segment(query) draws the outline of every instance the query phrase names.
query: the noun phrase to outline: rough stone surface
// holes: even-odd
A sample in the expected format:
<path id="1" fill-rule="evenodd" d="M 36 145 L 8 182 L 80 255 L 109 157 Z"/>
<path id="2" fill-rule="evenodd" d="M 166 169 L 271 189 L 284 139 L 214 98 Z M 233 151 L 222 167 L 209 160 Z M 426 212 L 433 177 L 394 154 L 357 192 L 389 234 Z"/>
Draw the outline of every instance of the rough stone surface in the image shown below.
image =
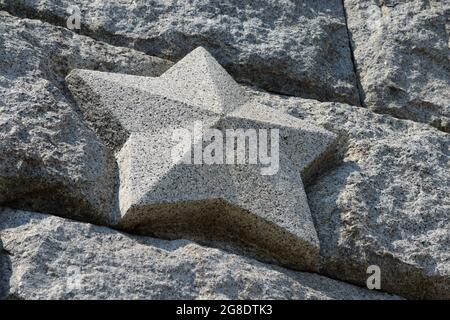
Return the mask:
<path id="1" fill-rule="evenodd" d="M 350 39 L 366 109 L 337 103 L 278 96 L 246 89 L 245 98 L 267 106 L 266 114 L 277 108 L 277 119 L 287 119 L 280 110 L 315 126 L 321 126 L 341 137 L 337 147 L 337 161 L 314 161 L 302 175 L 310 211 L 320 246 L 317 272 L 322 275 L 295 272 L 253 260 L 227 241 L 218 249 L 207 248 L 186 240 L 167 241 L 127 235 L 117 231 L 42 214 L 7 209 L 0 213 L 0 298 L 299 298 L 378 298 L 387 299 L 392 297 L 365 290 L 368 265 L 381 266 L 381 290 L 410 298 L 450 298 L 450 160 L 448 128 L 449 84 L 448 41 L 448 1 L 355 1 L 295 1 L 299 8 L 304 5 L 308 10 L 296 11 L 294 2 L 272 1 L 256 2 L 251 6 L 233 2 L 234 7 L 225 8 L 228 2 L 200 1 L 183 2 L 129 1 L 69 1 L 82 4 L 84 24 L 81 32 L 93 37 L 81 36 L 57 25 L 65 26 L 67 0 L 16 1 L 0 0 L 0 6 L 19 16 L 40 18 L 53 24 L 17 18 L 0 11 L 0 205 L 44 212 L 90 222 L 104 222 L 114 214 L 119 177 L 116 161 L 119 152 L 127 141 L 131 150 L 148 137 L 138 134 L 132 139 L 113 117 L 103 118 L 103 124 L 112 129 L 99 139 L 84 120 L 63 78 L 74 68 L 108 71 L 108 81 L 137 78 L 117 74 L 157 77 L 173 65 L 168 61 L 148 56 L 141 52 L 105 44 L 97 39 L 178 60 L 196 46 L 203 45 L 238 79 L 275 91 L 333 101 L 358 102 L 348 50 Z M 239 98 L 237 86 L 223 94 L 218 83 L 230 83 L 226 77 L 197 78 L 195 91 L 179 86 L 161 88 L 172 91 L 177 110 L 193 99 L 200 105 L 228 111 L 227 101 Z M 77 281 L 77 267 L 81 267 L 83 284 L 80 290 L 69 290 Z M 350 38 L 342 34 L 345 30 L 342 2 L 346 9 Z M 196 72 L 197 68 L 175 73 L 177 77 Z M 143 125 L 139 117 L 125 125 Z M 257 174 L 247 175 L 249 188 Z M 143 18 L 153 14 L 156 18 L 145 24 Z M 93 95 L 89 101 L 94 104 L 100 102 Z M 246 116 L 254 116 L 250 105 Z M 395 119 L 391 116 L 430 124 Z M 123 90 L 139 90 L 139 85 Z M 203 88 L 212 94 L 200 94 Z M 213 14 L 220 9 L 227 14 Z M 132 170 L 121 177 L 134 175 Z M 156 8 L 151 12 L 142 8 Z"/>
<path id="2" fill-rule="evenodd" d="M 314 270 L 319 246 L 301 178 L 314 165 L 321 165 L 320 160 L 328 159 L 337 141 L 336 135 L 304 121 L 258 104 L 250 99 L 232 78 L 204 48 L 199 47 L 158 78 L 142 77 L 74 69 L 67 78 L 68 85 L 86 118 L 102 138 L 116 151 L 120 179 L 118 197 L 121 220 L 118 225 L 125 230 L 159 236 L 215 240 L 236 240 L 286 265 L 303 270 Z M 223 156 L 214 163 L 192 161 L 195 146 L 180 151 L 189 159 L 189 164 L 172 160 L 172 153 L 178 142 L 172 139 L 175 129 L 184 129 L 195 135 L 194 121 L 200 121 L 201 130 L 215 129 L 228 140 L 228 129 L 255 130 L 279 130 L 280 139 L 279 156 L 273 149 L 270 156 L 280 158 L 268 168 L 266 164 L 247 162 L 230 165 L 230 155 L 224 148 L 236 149 L 236 141 L 216 146 L 207 137 L 188 137 L 190 143 L 199 145 L 202 151 L 213 145 L 216 153 L 223 152 Z M 244 143 L 243 147 L 256 150 L 259 142 Z"/>
<path id="3" fill-rule="evenodd" d="M 359 99 L 351 57 L 342 0 L 277 0 L 253 1 L 251 5 L 242 0 L 140 1 L 40 0 L 0 0 L 0 7 L 18 15 L 43 19 L 64 26 L 69 15 L 66 10 L 72 5 L 78 5 L 82 13 L 81 32 L 99 40 L 122 46 L 127 46 L 147 53 L 174 61 L 179 60 L 198 46 L 204 46 L 237 80 L 248 82 L 272 91 L 327 101 L 339 101 L 359 105 Z"/>
<path id="4" fill-rule="evenodd" d="M 390 0 L 372 0 L 368 1 L 352 0 L 344 0 L 348 23 L 358 73 L 364 93 L 365 104 L 375 112 L 388 113 L 397 117 L 431 124 L 439 129 L 450 132 L 450 21 L 450 1 L 440 0 L 410 0 L 406 1 Z"/>
<path id="5" fill-rule="evenodd" d="M 133 50 L 113 47 L 73 33 L 65 29 L 32 20 L 18 19 L 0 11 L 0 109 L 0 203 L 5 205 L 92 219 L 96 221 L 106 219 L 113 204 L 112 193 L 103 192 L 114 187 L 114 161 L 108 150 L 82 122 L 64 82 L 64 78 L 72 68 L 79 67 L 155 76 L 166 70 L 172 64 L 167 61 L 147 56 Z"/>
<path id="6" fill-rule="evenodd" d="M 307 194 L 320 243 L 322 260 L 320 272 L 339 279 L 363 285 L 367 279 L 366 268 L 373 264 L 380 266 L 382 274 L 382 290 L 399 294 L 411 298 L 450 298 L 450 140 L 447 135 L 429 126 L 376 114 L 364 109 L 336 103 L 324 103 L 296 98 L 279 97 L 262 93 L 253 93 L 259 96 L 260 102 L 325 127 L 329 130 L 347 136 L 347 142 L 342 145 L 340 153 L 341 161 L 336 167 L 325 172 L 307 188 Z"/>
<path id="7" fill-rule="evenodd" d="M 398 299 L 398 297 L 354 286 L 314 274 L 295 272 L 261 263 L 254 260 L 220 250 L 204 247 L 186 240 L 168 241 L 150 238 L 132 236 L 113 230 L 42 214 L 4 209 L 0 213 L 0 240 L 7 253 L 1 253 L 0 270 L 9 270 L 0 281 L 7 296 L 17 299 L 234 299 Z"/>

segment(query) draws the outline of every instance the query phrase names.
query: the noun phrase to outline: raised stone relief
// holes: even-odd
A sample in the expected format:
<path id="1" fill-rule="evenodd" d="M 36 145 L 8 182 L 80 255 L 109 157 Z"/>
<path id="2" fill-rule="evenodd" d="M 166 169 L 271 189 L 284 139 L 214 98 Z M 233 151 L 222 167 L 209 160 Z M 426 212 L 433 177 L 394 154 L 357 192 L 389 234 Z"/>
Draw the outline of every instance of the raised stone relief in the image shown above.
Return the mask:
<path id="1" fill-rule="evenodd" d="M 450 299 L 450 165 L 449 112 L 450 74 L 448 55 L 450 2 L 438 0 L 298 0 L 250 2 L 238 0 L 149 1 L 27 0 L 0 0 L 0 299 L 410 299 Z"/>
<path id="2" fill-rule="evenodd" d="M 337 140 L 336 135 L 324 129 L 258 103 L 250 98 L 244 91 L 205 49 L 199 47 L 158 78 L 143 77 L 83 70 L 73 70 L 66 80 L 87 121 L 105 143 L 115 152 L 119 171 L 118 204 L 117 224 L 122 229 L 148 235 L 173 238 L 185 237 L 216 242 L 223 241 L 237 243 L 259 255 L 274 259 L 282 264 L 305 270 L 314 270 L 319 247 L 319 243 L 310 212 L 301 177 L 309 178 L 320 161 L 329 161 Z M 192 128 L 196 122 L 202 126 L 201 130 L 212 129 L 222 137 L 231 132 L 236 135 L 224 143 L 218 137 L 192 136 L 192 145 L 179 160 L 174 160 L 172 154 L 178 143 L 173 139 L 175 130 Z M 240 141 L 246 147 L 259 147 L 258 156 L 261 160 L 262 139 L 274 128 L 280 137 L 272 137 L 269 148 L 266 143 L 264 154 L 272 153 L 273 163 L 239 162 L 239 148 Z M 191 160 L 196 148 L 201 150 L 200 158 Z M 206 154 L 210 148 L 215 155 L 207 163 Z M 236 129 L 247 135 L 238 141 Z M 247 141 L 253 131 L 258 141 Z M 182 162 L 186 155 L 190 162 Z"/>

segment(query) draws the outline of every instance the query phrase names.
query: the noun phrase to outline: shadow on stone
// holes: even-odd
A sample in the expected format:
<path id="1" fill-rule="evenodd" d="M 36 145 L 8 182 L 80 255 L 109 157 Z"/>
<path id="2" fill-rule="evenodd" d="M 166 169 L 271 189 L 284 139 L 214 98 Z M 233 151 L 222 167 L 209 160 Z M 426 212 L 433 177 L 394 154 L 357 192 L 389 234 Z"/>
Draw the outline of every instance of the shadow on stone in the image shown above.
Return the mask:
<path id="1" fill-rule="evenodd" d="M 0 236 L 0 299 L 8 299 L 10 298 L 9 294 L 10 286 L 10 280 L 12 273 L 12 269 L 10 257 L 9 258 L 10 254 L 7 250 L 3 248 L 3 243 L 1 237 L 1 233 Z"/>
<path id="2" fill-rule="evenodd" d="M 258 216 L 233 205 L 222 199 L 211 199 L 200 201 L 188 201 L 179 203 L 148 206 L 133 208 L 129 215 L 133 217 L 140 217 L 136 220 L 130 219 L 124 219 L 120 225 L 121 229 L 134 234 L 144 235 L 173 240 L 183 238 L 192 240 L 202 244 L 224 249 L 228 251 L 241 253 L 265 262 L 280 264 L 298 270 L 315 271 L 317 249 L 307 242 L 281 228 L 275 224 L 265 221 Z"/>

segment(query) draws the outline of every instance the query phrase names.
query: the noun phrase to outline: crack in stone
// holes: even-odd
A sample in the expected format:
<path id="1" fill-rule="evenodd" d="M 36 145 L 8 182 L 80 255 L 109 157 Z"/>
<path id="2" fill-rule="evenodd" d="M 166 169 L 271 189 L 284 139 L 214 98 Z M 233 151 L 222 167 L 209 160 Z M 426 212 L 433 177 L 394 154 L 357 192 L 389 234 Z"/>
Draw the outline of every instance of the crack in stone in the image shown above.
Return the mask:
<path id="1" fill-rule="evenodd" d="M 350 57 L 352 64 L 355 77 L 356 84 L 360 106 L 366 108 L 365 102 L 364 99 L 364 92 L 362 88 L 359 73 L 357 70 L 356 61 L 353 50 L 351 35 L 348 25 L 348 19 L 347 12 L 345 7 L 344 0 L 341 0 L 343 11 L 345 23 L 346 30 L 347 32 L 348 44 L 350 53 Z"/>

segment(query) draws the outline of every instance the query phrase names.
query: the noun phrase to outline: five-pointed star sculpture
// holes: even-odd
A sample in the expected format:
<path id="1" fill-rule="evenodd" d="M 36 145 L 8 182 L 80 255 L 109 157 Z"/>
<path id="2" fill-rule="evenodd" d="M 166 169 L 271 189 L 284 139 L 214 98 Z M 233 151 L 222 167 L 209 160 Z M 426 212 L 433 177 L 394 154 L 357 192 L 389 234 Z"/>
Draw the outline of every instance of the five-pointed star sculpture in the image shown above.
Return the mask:
<path id="1" fill-rule="evenodd" d="M 105 143 L 114 150 L 118 164 L 119 178 L 118 196 L 120 217 L 118 226 L 126 230 L 149 235 L 170 238 L 186 237 L 209 242 L 233 242 L 251 253 L 298 269 L 313 270 L 319 247 L 319 243 L 310 212 L 301 177 L 305 175 L 331 152 L 337 137 L 328 131 L 276 110 L 256 103 L 244 91 L 204 48 L 197 48 L 158 78 L 153 78 L 74 69 L 66 80 L 86 119 Z M 194 121 L 200 121 L 207 128 L 280 129 L 280 156 L 279 171 L 272 175 L 261 175 L 261 165 L 247 164 L 234 165 L 226 164 L 194 164 L 174 163 L 170 155 L 175 145 L 171 135 L 175 128 L 190 128 Z M 206 141 L 193 141 L 203 145 Z"/>

